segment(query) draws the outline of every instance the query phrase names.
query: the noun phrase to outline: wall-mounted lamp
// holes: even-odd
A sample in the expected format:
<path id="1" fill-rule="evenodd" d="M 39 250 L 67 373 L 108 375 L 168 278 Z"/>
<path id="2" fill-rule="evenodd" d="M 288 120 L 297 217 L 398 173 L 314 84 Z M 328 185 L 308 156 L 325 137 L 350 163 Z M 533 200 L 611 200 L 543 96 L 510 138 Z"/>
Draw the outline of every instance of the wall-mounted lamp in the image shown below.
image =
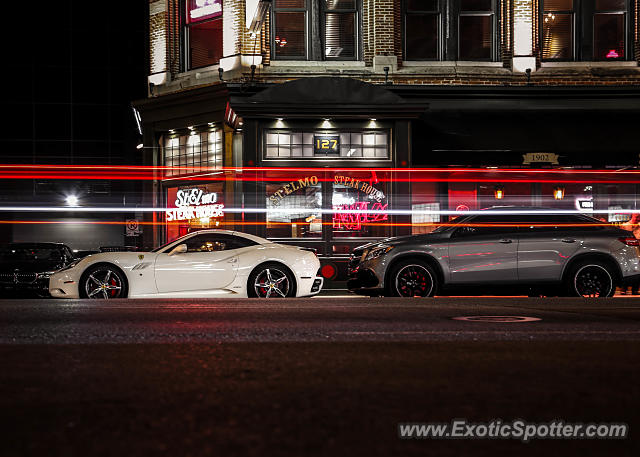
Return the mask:
<path id="1" fill-rule="evenodd" d="M 554 199 L 559 200 L 563 199 L 564 197 L 565 192 L 565 188 L 561 186 L 558 186 L 553 189 L 553 195 Z"/>
<path id="2" fill-rule="evenodd" d="M 499 186 L 495 186 L 494 191 L 494 195 L 495 199 L 500 200 L 504 198 L 504 187 L 500 185 Z"/>

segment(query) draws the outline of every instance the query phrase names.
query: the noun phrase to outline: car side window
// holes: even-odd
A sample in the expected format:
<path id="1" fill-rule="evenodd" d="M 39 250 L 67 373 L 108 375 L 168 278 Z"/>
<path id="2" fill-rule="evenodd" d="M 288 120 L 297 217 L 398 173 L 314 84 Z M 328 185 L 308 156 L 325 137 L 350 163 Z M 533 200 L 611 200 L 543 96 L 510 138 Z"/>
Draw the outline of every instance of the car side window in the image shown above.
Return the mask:
<path id="1" fill-rule="evenodd" d="M 467 220 L 452 233 L 452 238 L 458 238 L 474 236 L 483 236 L 502 235 L 511 233 L 515 234 L 518 230 L 518 228 L 510 225 L 515 223 L 512 216 L 489 215 L 487 216 L 478 216 Z"/>
<path id="2" fill-rule="evenodd" d="M 189 239 L 185 242 L 188 253 L 199 252 L 214 252 L 230 250 L 253 245 L 257 243 L 245 238 L 229 235 L 212 233 L 214 234 L 205 234 L 197 235 Z"/>

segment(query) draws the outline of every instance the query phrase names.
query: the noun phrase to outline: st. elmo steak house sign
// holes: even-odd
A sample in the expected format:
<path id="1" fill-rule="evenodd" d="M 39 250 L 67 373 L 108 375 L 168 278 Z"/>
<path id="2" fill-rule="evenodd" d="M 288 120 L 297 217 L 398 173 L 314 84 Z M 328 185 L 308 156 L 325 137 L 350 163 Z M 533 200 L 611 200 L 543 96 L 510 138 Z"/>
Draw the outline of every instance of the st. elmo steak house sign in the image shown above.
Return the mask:
<path id="1" fill-rule="evenodd" d="M 217 203 L 217 193 L 205 193 L 199 189 L 177 190 L 177 197 L 175 204 L 177 208 L 166 210 L 166 222 L 204 218 L 213 218 L 223 216 L 224 204 Z"/>

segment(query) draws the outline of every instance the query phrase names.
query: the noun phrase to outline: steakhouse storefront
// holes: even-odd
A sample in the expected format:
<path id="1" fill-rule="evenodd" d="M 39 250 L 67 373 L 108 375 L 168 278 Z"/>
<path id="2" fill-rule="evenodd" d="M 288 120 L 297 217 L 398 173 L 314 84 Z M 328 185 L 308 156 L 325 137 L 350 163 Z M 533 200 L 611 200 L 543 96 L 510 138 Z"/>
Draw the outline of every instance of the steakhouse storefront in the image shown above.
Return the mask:
<path id="1" fill-rule="evenodd" d="M 231 105 L 243 119 L 243 165 L 249 169 L 243 171 L 243 208 L 253 210 L 244 214 L 245 227 L 259 235 L 275 241 L 315 248 L 322 261 L 322 274 L 329 280 L 345 280 L 348 255 L 354 247 L 378 239 L 403 234 L 398 228 L 410 220 L 407 214 L 395 214 L 393 209 L 406 209 L 409 184 L 406 180 L 396 179 L 391 169 L 407 167 L 410 162 L 410 123 L 424 113 L 426 106 L 409 103 L 382 87 L 347 78 L 303 78 L 302 79 L 271 86 L 253 95 L 232 94 Z"/>
<path id="2" fill-rule="evenodd" d="M 144 141 L 158 146 L 152 164 L 167 166 L 166 175 L 156 183 L 155 205 L 168 208 L 157 220 L 156 244 L 195 230 L 218 227 L 253 233 L 278 242 L 317 248 L 328 287 L 341 287 L 330 280 L 345 280 L 347 259 L 353 247 L 390 236 L 425 233 L 459 213 L 499 205 L 540 206 L 595 214 L 605 222 L 622 223 L 640 206 L 638 199 L 638 152 L 634 123 L 640 115 L 640 92 L 636 89 L 434 87 L 373 85 L 348 78 L 305 78 L 286 83 L 247 86 L 222 84 L 148 102 L 159 106 Z M 227 124 L 228 106 L 242 117 L 243 124 Z M 146 107 L 147 121 L 155 111 Z"/>

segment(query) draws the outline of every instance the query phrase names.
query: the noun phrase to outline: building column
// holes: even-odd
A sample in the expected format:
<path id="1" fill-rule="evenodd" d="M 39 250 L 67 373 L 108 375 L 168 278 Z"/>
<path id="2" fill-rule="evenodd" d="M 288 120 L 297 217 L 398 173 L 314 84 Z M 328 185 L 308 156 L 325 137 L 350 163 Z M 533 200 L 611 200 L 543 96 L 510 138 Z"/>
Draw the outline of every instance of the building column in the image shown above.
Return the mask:
<path id="1" fill-rule="evenodd" d="M 169 49 L 167 37 L 168 27 L 168 9 L 167 0 L 151 0 L 149 4 L 149 59 L 150 64 L 148 80 L 149 86 L 149 95 L 153 97 L 153 85 L 159 85 L 164 84 L 170 81 L 171 77 L 169 69 Z"/>
<path id="2" fill-rule="evenodd" d="M 536 60 L 533 49 L 533 17 L 535 13 L 532 0 L 513 0 L 513 27 L 514 35 L 512 66 L 514 72 L 524 73 L 529 68 L 533 73 L 536 69 Z"/>
<path id="3" fill-rule="evenodd" d="M 396 55 L 395 16 L 396 8 L 392 0 L 363 0 L 363 57 L 367 66 L 372 65 L 375 72 L 383 72 L 385 67 L 389 67 L 390 72 L 396 71 L 398 66 L 398 61 Z"/>

